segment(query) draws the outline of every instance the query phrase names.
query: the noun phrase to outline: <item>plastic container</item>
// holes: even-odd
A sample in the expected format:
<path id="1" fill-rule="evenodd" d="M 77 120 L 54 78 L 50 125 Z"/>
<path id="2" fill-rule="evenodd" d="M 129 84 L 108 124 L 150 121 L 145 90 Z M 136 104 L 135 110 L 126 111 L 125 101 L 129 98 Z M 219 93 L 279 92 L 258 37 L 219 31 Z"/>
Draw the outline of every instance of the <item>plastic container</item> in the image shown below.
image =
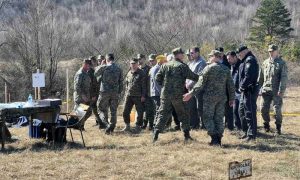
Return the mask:
<path id="1" fill-rule="evenodd" d="M 42 124 L 40 120 L 37 119 L 33 119 L 33 123 L 29 126 L 29 137 L 32 138 L 42 138 L 42 133 L 41 124 Z"/>

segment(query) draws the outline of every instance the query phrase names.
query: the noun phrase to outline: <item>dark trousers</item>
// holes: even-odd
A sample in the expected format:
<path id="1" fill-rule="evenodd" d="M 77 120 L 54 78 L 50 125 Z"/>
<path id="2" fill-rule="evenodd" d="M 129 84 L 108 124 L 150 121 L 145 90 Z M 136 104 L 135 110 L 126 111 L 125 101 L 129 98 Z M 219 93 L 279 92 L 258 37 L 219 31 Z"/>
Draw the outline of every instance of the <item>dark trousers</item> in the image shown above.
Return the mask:
<path id="1" fill-rule="evenodd" d="M 136 127 L 137 126 L 142 126 L 143 122 L 143 105 L 141 101 L 141 97 L 139 96 L 126 96 L 125 103 L 124 101 L 124 106 L 123 117 L 125 124 L 130 124 L 130 114 L 133 107 L 135 105 L 137 113 Z"/>
<path id="2" fill-rule="evenodd" d="M 230 108 L 229 103 L 230 102 L 226 101 L 225 106 L 225 122 L 226 126 L 229 130 L 233 130 L 234 128 L 233 113 L 233 107 L 231 107 Z"/>
<path id="3" fill-rule="evenodd" d="M 200 121 L 201 123 L 202 128 L 204 125 L 202 118 L 203 112 L 203 93 L 201 92 L 195 96 L 191 98 L 188 104 L 189 110 L 190 120 L 190 124 L 191 128 L 196 129 L 198 129 L 200 126 Z"/>
<path id="4" fill-rule="evenodd" d="M 242 128 L 241 122 L 239 114 L 239 109 L 240 99 L 235 99 L 234 105 L 233 106 L 233 110 L 234 124 L 237 130 L 241 130 Z"/>
<path id="5" fill-rule="evenodd" d="M 242 124 L 242 128 L 245 133 L 250 137 L 256 138 L 257 132 L 257 119 L 256 112 L 257 108 L 256 101 L 258 96 L 258 92 L 256 89 L 255 92 L 249 92 L 251 91 L 243 92 L 241 95 L 239 111 L 240 117 Z"/>

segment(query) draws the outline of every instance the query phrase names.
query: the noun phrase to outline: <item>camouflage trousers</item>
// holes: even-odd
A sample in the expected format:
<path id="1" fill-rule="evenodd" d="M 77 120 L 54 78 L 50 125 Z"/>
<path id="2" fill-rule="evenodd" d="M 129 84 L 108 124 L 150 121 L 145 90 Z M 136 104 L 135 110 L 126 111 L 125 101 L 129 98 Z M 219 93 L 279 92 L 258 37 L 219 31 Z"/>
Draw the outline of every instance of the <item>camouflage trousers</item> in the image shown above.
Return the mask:
<path id="1" fill-rule="evenodd" d="M 264 123 L 269 123 L 270 121 L 270 113 L 269 115 L 271 103 L 273 100 L 273 107 L 275 120 L 275 124 L 281 125 L 282 123 L 282 113 L 281 109 L 282 107 L 283 101 L 282 97 L 279 96 L 266 93 L 262 93 L 262 100 L 261 109 L 262 117 L 264 121 Z"/>
<path id="2" fill-rule="evenodd" d="M 188 110 L 187 106 L 183 101 L 181 97 L 174 99 L 161 99 L 161 103 L 159 109 L 156 125 L 155 123 L 155 129 L 160 131 L 161 132 L 163 131 L 169 119 L 172 112 L 172 104 L 178 116 L 178 118 L 181 123 L 181 127 L 183 131 L 188 130 L 190 130 L 190 122 L 188 114 Z"/>
<path id="3" fill-rule="evenodd" d="M 222 136 L 224 131 L 224 125 L 223 116 L 224 118 L 225 105 L 226 99 L 219 99 L 208 96 L 204 96 L 203 99 L 203 109 L 203 121 L 206 128 L 209 136 L 215 135 Z"/>
<path id="4" fill-rule="evenodd" d="M 117 122 L 117 110 L 119 101 L 118 94 L 119 93 L 111 92 L 100 92 L 97 103 L 98 111 L 100 118 L 103 122 L 108 122 L 108 108 L 110 109 L 110 113 L 111 117 L 110 124 L 111 126 L 115 127 L 115 126 Z"/>
<path id="5" fill-rule="evenodd" d="M 124 105 L 123 117 L 125 124 L 130 124 L 130 114 L 133 107 L 135 105 L 137 113 L 137 117 L 136 124 L 138 126 L 142 126 L 143 122 L 143 105 L 141 101 L 141 96 L 126 96 L 125 100 Z"/>
<path id="6" fill-rule="evenodd" d="M 148 122 L 149 122 L 149 126 L 153 126 L 155 114 L 155 105 L 153 99 L 151 97 L 147 97 L 144 103 L 144 115 L 143 122 L 144 120 L 144 124 L 146 127 Z"/>

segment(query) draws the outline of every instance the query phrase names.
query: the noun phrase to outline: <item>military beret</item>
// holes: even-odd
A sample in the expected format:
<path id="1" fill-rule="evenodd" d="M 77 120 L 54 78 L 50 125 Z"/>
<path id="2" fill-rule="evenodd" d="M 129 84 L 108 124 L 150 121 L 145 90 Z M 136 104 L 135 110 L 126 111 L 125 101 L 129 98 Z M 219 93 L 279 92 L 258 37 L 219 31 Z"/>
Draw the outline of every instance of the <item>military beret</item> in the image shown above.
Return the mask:
<path id="1" fill-rule="evenodd" d="M 106 54 L 106 59 L 114 60 L 114 54 L 113 53 L 110 53 Z"/>
<path id="2" fill-rule="evenodd" d="M 214 50 L 216 50 L 220 52 L 224 52 L 224 48 L 222 47 L 218 47 Z"/>
<path id="3" fill-rule="evenodd" d="M 157 55 L 155 54 L 150 54 L 148 58 L 150 60 L 155 60 L 155 59 Z"/>
<path id="4" fill-rule="evenodd" d="M 86 64 L 92 65 L 92 61 L 89 59 L 85 59 L 84 58 L 83 63 Z"/>
<path id="5" fill-rule="evenodd" d="M 140 59 L 145 58 L 145 55 L 141 54 L 137 54 L 137 59 Z"/>
<path id="6" fill-rule="evenodd" d="M 182 54 L 184 54 L 184 52 L 181 47 L 179 47 L 172 50 L 173 55 Z"/>
<path id="7" fill-rule="evenodd" d="M 269 45 L 268 50 L 270 52 L 278 50 L 278 46 L 274 44 L 270 44 L 272 45 Z"/>
<path id="8" fill-rule="evenodd" d="M 222 55 L 220 51 L 216 50 L 212 50 L 208 55 L 209 57 L 214 56 L 221 57 L 221 55 Z"/>
<path id="9" fill-rule="evenodd" d="M 237 49 L 236 53 L 239 53 L 249 48 L 246 47 L 248 46 L 242 45 Z"/>
<path id="10" fill-rule="evenodd" d="M 133 58 L 130 60 L 130 64 L 134 64 L 138 63 L 139 60 L 137 58 Z"/>

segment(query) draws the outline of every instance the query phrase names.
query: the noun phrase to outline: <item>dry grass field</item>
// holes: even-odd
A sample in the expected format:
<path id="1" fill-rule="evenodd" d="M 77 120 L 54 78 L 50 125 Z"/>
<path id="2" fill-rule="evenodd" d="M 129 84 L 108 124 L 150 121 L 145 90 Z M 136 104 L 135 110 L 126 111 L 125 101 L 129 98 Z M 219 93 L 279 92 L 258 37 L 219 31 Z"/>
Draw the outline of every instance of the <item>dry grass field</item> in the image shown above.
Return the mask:
<path id="1" fill-rule="evenodd" d="M 78 130 L 74 131 L 76 143 L 71 143 L 69 133 L 67 139 L 70 141 L 65 145 L 58 145 L 54 147 L 42 141 L 28 138 L 28 128 L 24 127 L 19 129 L 10 129 L 14 137 L 19 139 L 6 144 L 6 150 L 0 154 L 0 170 L 1 174 L 0 179 L 80 179 L 228 179 L 228 163 L 232 161 L 241 161 L 245 159 L 251 158 L 253 162 L 253 176 L 247 179 L 270 179 L 274 180 L 291 179 L 300 179 L 300 116 L 290 116 L 284 117 L 283 128 L 283 134 L 277 138 L 271 133 L 266 134 L 261 127 L 262 125 L 262 119 L 258 115 L 259 137 L 256 142 L 248 143 L 243 142 L 226 130 L 223 139 L 223 147 L 211 147 L 207 145 L 209 138 L 204 130 L 192 131 L 191 134 L 196 140 L 190 143 L 184 144 L 183 140 L 183 136 L 181 132 L 169 132 L 161 135 L 158 142 L 154 145 L 151 142 L 151 135 L 150 131 L 145 131 L 138 135 L 123 134 L 119 131 L 123 126 L 122 118 L 119 116 L 117 130 L 113 135 L 108 136 L 93 126 L 95 118 L 91 117 L 87 122 L 84 134 L 87 148 L 82 147 Z M 291 112 L 300 112 L 300 96 L 299 92 L 300 88 L 290 88 L 285 99 L 284 111 Z M 274 131 L 274 123 L 272 122 L 272 127 Z"/>

